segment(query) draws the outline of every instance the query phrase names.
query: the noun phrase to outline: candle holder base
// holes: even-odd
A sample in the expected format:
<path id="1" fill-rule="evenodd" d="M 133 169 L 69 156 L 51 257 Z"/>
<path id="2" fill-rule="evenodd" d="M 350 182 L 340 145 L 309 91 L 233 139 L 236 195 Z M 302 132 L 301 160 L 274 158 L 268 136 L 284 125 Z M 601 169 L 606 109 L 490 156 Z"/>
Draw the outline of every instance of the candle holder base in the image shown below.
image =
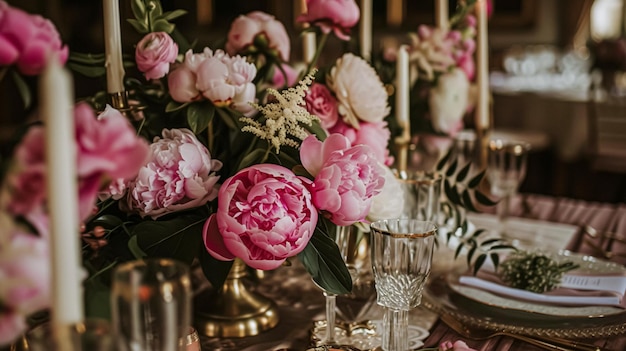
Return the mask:
<path id="1" fill-rule="evenodd" d="M 146 106 L 130 104 L 128 98 L 128 91 L 120 91 L 122 92 L 108 93 L 107 98 L 107 102 L 114 108 L 119 111 L 128 118 L 132 121 L 142 119 L 138 114 L 146 108 Z"/>
<path id="2" fill-rule="evenodd" d="M 211 337 L 240 337 L 253 336 L 276 326 L 279 320 L 278 309 L 277 305 L 269 299 L 248 289 L 243 282 L 243 278 L 247 275 L 246 266 L 241 260 L 236 259 L 223 287 L 212 292 L 207 296 L 203 294 L 201 299 L 197 300 L 195 312 L 196 317 L 195 324 L 199 332 Z"/>

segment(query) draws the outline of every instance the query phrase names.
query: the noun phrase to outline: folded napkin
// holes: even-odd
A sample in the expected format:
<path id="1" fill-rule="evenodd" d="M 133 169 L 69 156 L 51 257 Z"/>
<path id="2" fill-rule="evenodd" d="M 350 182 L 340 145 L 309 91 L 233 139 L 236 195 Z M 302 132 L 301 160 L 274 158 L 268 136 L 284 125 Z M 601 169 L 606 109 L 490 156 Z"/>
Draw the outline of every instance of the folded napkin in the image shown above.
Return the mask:
<path id="1" fill-rule="evenodd" d="M 459 279 L 459 283 L 488 291 L 500 295 L 544 304 L 590 306 L 599 306 L 603 305 L 620 307 L 626 309 L 626 275 L 617 273 L 591 275 L 587 273 L 572 271 L 564 274 L 560 286 L 550 291 L 543 293 L 537 293 L 508 286 L 497 275 L 492 265 L 487 264 L 474 276 L 470 274 L 462 275 Z"/>

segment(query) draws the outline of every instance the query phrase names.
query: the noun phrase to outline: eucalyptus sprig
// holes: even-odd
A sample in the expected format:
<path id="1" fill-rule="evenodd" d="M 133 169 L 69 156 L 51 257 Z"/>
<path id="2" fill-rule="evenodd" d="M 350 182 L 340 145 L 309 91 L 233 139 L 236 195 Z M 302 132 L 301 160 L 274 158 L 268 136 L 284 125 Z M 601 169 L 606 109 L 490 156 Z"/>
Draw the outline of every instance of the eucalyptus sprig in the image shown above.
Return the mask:
<path id="1" fill-rule="evenodd" d="M 519 251 L 501 263 L 498 272 L 501 279 L 509 285 L 515 288 L 541 293 L 552 290 L 560 284 L 563 274 L 579 267 L 578 265 L 570 261 L 559 262 L 543 254 L 524 251 Z"/>

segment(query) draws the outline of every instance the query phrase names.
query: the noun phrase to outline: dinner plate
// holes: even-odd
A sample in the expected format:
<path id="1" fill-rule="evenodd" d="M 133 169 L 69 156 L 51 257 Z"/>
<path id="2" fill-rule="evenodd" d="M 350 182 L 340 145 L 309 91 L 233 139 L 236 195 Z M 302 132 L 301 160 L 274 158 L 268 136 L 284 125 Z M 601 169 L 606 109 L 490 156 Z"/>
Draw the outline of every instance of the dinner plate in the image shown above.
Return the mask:
<path id="1" fill-rule="evenodd" d="M 522 302 L 509 297 L 503 297 L 478 289 L 458 284 L 458 275 L 447 275 L 432 277 L 426 287 L 424 295 L 424 305 L 440 313 L 445 312 L 467 324 L 493 330 L 503 330 L 531 335 L 571 337 L 601 337 L 626 333 L 626 310 L 609 306 L 576 306 L 572 307 L 560 306 L 546 306 L 531 302 Z M 558 261 L 567 260 L 575 262 L 580 265 L 580 270 L 589 273 L 626 273 L 626 268 L 620 265 L 567 251 L 561 251 L 552 253 L 546 253 Z"/>

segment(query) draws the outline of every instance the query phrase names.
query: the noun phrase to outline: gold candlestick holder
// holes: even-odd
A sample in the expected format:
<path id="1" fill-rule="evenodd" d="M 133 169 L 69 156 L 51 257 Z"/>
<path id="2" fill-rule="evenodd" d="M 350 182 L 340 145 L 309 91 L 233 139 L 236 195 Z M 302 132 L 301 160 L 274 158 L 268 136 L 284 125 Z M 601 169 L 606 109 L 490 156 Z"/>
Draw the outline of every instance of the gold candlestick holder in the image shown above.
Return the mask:
<path id="1" fill-rule="evenodd" d="M 403 131 L 401 135 L 397 136 L 394 141 L 396 150 L 396 167 L 397 177 L 401 179 L 408 179 L 407 169 L 408 165 L 409 151 L 411 140 L 409 126 L 405 123 L 402 127 Z"/>
<path id="2" fill-rule="evenodd" d="M 146 106 L 135 104 L 129 104 L 128 91 L 120 91 L 122 92 L 108 93 L 107 98 L 107 102 L 114 108 L 119 111 L 128 118 L 132 121 L 138 120 L 143 118 L 138 114 L 146 108 Z"/>

